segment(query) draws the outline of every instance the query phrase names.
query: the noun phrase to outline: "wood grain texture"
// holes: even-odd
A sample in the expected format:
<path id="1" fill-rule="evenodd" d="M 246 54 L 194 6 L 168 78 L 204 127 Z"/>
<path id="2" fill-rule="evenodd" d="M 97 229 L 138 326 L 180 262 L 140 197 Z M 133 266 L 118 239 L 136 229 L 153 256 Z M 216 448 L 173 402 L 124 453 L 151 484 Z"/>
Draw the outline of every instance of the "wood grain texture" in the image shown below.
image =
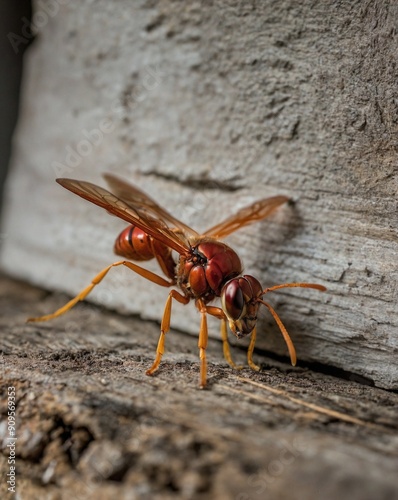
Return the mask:
<path id="1" fill-rule="evenodd" d="M 74 497 L 82 500 L 119 498 L 203 500 L 209 498 L 232 500 L 290 499 L 293 493 L 297 499 L 351 500 L 398 499 L 396 468 L 398 449 L 396 410 L 398 395 L 389 391 L 360 384 L 256 356 L 263 369 L 258 373 L 245 369 L 237 373 L 225 364 L 219 342 L 211 340 L 209 344 L 209 386 L 207 390 L 199 390 L 199 365 L 195 339 L 172 330 L 167 340 L 167 351 L 158 373 L 152 377 L 145 376 L 145 370 L 152 362 L 158 335 L 158 325 L 135 318 L 126 318 L 90 305 L 82 305 L 55 323 L 42 326 L 24 324 L 25 318 L 40 300 L 45 307 L 56 308 L 67 297 L 52 294 L 0 277 L 0 469 L 4 472 L 0 487 L 1 497 L 8 498 L 7 485 L 4 478 L 8 468 L 7 387 L 15 387 L 16 405 L 17 496 L 21 498 L 45 498 L 60 500 Z M 234 348 L 236 362 L 244 362 L 244 351 Z"/>
<path id="2" fill-rule="evenodd" d="M 270 219 L 234 235 L 228 241 L 240 253 L 247 272 L 256 276 L 265 286 L 292 281 L 316 281 L 329 287 L 326 294 L 302 290 L 280 291 L 269 299 L 284 321 L 296 345 L 300 362 L 319 363 L 361 376 L 381 387 L 398 389 L 397 232 L 397 76 L 396 2 L 249 2 L 231 1 L 221 4 L 209 2 L 136 2 L 99 0 L 94 11 L 91 2 L 67 3 L 42 27 L 26 61 L 22 113 L 16 138 L 3 229 L 5 236 L 1 263 L 5 271 L 49 289 L 77 293 L 98 271 L 111 262 L 113 241 L 123 224 L 58 187 L 53 180 L 57 175 L 101 182 L 101 172 L 111 171 L 135 182 L 195 229 L 203 230 L 257 198 L 278 194 L 291 196 L 296 204 L 284 207 Z M 166 296 L 166 291 L 116 269 L 91 299 L 118 310 L 160 320 Z M 260 322 L 259 347 L 286 356 L 286 349 L 272 320 L 264 313 Z M 191 333 L 197 333 L 200 319 L 193 307 L 175 306 L 172 325 Z M 214 337 L 218 332 L 217 321 L 210 326 Z M 38 304 L 36 314 L 50 312 Z"/>

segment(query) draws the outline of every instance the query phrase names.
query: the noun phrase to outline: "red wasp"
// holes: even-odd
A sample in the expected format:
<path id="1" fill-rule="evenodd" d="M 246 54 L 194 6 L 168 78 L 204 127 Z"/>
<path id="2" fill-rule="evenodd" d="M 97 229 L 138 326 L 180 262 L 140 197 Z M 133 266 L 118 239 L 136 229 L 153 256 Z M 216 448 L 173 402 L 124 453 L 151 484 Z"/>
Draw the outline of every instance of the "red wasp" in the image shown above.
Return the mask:
<path id="1" fill-rule="evenodd" d="M 201 315 L 201 320 L 198 343 L 200 362 L 200 387 L 205 387 L 207 373 L 206 350 L 208 340 L 207 313 L 221 320 L 221 333 L 224 355 L 231 367 L 238 368 L 231 358 L 227 336 L 227 320 L 231 330 L 238 339 L 251 334 L 247 355 L 248 365 L 255 370 L 261 369 L 253 361 L 252 357 L 256 338 L 256 326 L 258 309 L 261 303 L 266 306 L 278 325 L 287 345 L 292 365 L 296 365 L 296 354 L 294 346 L 286 329 L 274 309 L 261 298 L 267 293 L 281 288 L 296 287 L 312 288 L 322 291 L 327 290 L 323 285 L 308 283 L 287 283 L 263 289 L 258 280 L 251 275 L 242 275 L 242 264 L 236 252 L 220 240 L 244 226 L 264 218 L 290 199 L 284 196 L 275 196 L 258 201 L 238 211 L 235 215 L 212 227 L 203 234 L 198 233 L 174 217 L 138 188 L 110 174 L 105 174 L 105 178 L 112 192 L 88 182 L 62 178 L 55 180 L 62 186 L 131 224 L 117 237 L 114 248 L 115 253 L 129 260 L 121 260 L 110 265 L 101 271 L 83 291 L 65 305 L 52 314 L 27 320 L 32 322 L 46 321 L 64 314 L 78 302 L 84 300 L 94 287 L 99 284 L 111 268 L 123 265 L 152 282 L 165 287 L 177 286 L 182 292 L 172 289 L 168 295 L 161 324 L 161 331 L 154 362 L 145 374 L 152 375 L 158 368 L 164 351 L 165 337 L 170 327 L 171 310 L 173 298 L 184 305 L 192 299 Z M 131 261 L 146 261 L 155 258 L 167 279 L 139 266 Z M 221 307 L 207 305 L 217 297 L 221 298 Z M 178 263 L 172 254 L 173 250 L 179 254 Z"/>

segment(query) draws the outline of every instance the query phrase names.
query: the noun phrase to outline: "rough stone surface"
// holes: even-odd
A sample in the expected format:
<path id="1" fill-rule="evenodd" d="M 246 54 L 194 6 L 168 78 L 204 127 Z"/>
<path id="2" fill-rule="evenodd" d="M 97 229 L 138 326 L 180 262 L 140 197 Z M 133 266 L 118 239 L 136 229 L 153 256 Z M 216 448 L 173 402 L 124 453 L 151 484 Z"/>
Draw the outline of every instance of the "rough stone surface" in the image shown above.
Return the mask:
<path id="1" fill-rule="evenodd" d="M 112 261 L 112 242 L 123 224 L 58 187 L 53 179 L 60 175 L 101 182 L 101 172 L 112 171 L 137 183 L 185 221 L 200 231 L 257 198 L 279 193 L 291 196 L 297 204 L 284 208 L 269 220 L 235 234 L 228 240 L 239 251 L 247 270 L 266 285 L 292 281 L 313 281 L 327 285 L 328 294 L 300 290 L 281 292 L 270 298 L 296 343 L 299 359 L 352 372 L 382 387 L 398 389 L 397 232 L 397 40 L 396 33 L 397 5 L 395 1 L 253 2 L 171 2 L 87 1 L 62 3 L 56 13 L 33 17 L 38 35 L 27 58 L 21 118 L 15 142 L 13 169 L 8 185 L 8 202 L 3 228 L 6 237 L 1 265 L 7 272 L 45 287 L 76 294 L 100 269 Z M 160 320 L 166 295 L 165 290 L 115 269 L 92 299 L 107 306 Z M 271 335 L 260 335 L 259 346 L 286 356 L 286 349 L 273 323 L 264 313 L 258 329 Z M 197 333 L 199 318 L 193 307 L 175 306 L 172 323 L 185 331 Z M 45 307 L 38 306 L 37 314 L 49 312 Z M 214 336 L 219 326 L 212 322 Z"/>
<path id="2" fill-rule="evenodd" d="M 7 396 L 9 387 L 15 387 L 16 413 L 17 497 L 23 499 L 170 499 L 209 499 L 253 500 L 269 498 L 296 499 L 353 500 L 398 500 L 397 462 L 398 452 L 396 408 L 398 397 L 395 393 L 301 368 L 295 368 L 260 354 L 255 356 L 263 371 L 256 373 L 247 369 L 237 372 L 228 367 L 222 357 L 220 343 L 211 339 L 209 347 L 209 386 L 207 390 L 198 389 L 198 364 L 196 343 L 191 337 L 175 331 L 170 332 L 163 364 L 155 377 L 148 377 L 144 374 L 153 359 L 158 333 L 157 324 L 122 316 L 87 305 L 80 305 L 67 317 L 60 318 L 51 325 L 28 325 L 23 322 L 39 301 L 49 308 L 56 307 L 65 300 L 65 296 L 54 295 L 2 277 L 0 281 L 0 343 L 1 347 L 0 466 L 2 473 L 0 496 L 7 499 L 7 486 L 4 479 L 8 466 Z M 244 352 L 235 348 L 233 354 L 237 362 L 244 363 Z"/>

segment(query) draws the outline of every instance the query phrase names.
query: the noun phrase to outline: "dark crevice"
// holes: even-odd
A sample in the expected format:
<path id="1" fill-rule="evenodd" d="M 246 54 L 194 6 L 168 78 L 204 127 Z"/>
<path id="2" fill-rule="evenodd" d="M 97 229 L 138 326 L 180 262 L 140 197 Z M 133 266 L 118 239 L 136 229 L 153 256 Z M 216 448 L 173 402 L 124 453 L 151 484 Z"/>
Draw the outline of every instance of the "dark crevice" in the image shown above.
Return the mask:
<path id="1" fill-rule="evenodd" d="M 311 370 L 311 371 L 333 376 L 334 377 L 372 387 L 376 387 L 375 383 L 372 379 L 356 373 L 347 371 L 343 369 L 337 367 L 315 362 L 300 362 L 301 366 L 305 367 Z"/>
<path id="2" fill-rule="evenodd" d="M 216 190 L 228 192 L 235 192 L 240 190 L 243 187 L 232 183 L 240 178 L 238 176 L 232 177 L 229 182 L 216 180 L 212 179 L 197 179 L 193 178 L 181 179 L 177 175 L 167 174 L 160 173 L 154 170 L 143 173 L 143 175 L 148 176 L 154 176 L 168 181 L 177 183 L 183 186 L 189 187 L 195 190 L 202 191 L 205 189 L 210 190 Z"/>
<path id="3" fill-rule="evenodd" d="M 376 387 L 375 382 L 371 379 L 362 375 L 342 369 L 337 367 L 316 362 L 300 361 L 299 364 L 300 368 L 306 368 L 313 372 L 320 373 L 344 380 L 355 382 L 365 386 Z M 278 362 L 289 363 L 289 359 L 285 356 L 276 354 L 277 353 L 259 349 L 254 349 L 259 355 L 267 357 Z M 389 392 L 395 392 L 391 390 L 380 388 L 381 390 L 385 390 Z M 237 346 L 242 349 L 244 349 L 243 347 Z"/>

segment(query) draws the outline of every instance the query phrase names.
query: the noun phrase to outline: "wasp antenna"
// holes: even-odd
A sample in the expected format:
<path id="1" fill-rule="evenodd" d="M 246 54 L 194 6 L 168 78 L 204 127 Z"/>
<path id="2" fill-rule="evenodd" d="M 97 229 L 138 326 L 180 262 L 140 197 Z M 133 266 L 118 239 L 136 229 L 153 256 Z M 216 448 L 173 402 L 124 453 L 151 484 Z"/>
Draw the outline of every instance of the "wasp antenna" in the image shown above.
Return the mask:
<path id="1" fill-rule="evenodd" d="M 282 334 L 288 349 L 292 365 L 295 366 L 297 361 L 296 351 L 293 343 L 286 329 L 278 315 L 271 305 L 260 299 L 258 299 L 259 302 L 266 306 L 275 320 Z"/>
<path id="2" fill-rule="evenodd" d="M 320 291 L 325 291 L 328 289 L 322 285 L 318 284 L 308 283 L 285 283 L 287 284 L 282 284 L 267 288 L 263 290 L 262 295 L 263 295 L 269 292 L 284 288 L 295 287 L 309 288 L 316 289 Z"/>

